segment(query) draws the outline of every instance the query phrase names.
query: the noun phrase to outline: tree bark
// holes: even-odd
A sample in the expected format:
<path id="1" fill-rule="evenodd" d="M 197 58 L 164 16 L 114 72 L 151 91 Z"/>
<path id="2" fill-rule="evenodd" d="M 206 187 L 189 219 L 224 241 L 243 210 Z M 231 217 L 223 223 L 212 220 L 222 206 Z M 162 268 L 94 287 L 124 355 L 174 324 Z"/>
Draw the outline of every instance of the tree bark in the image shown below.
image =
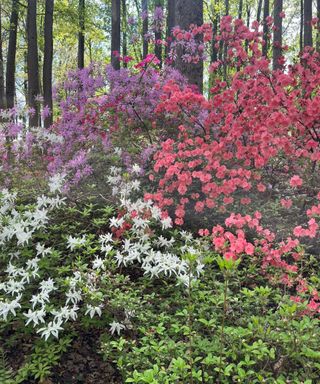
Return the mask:
<path id="1" fill-rule="evenodd" d="M 239 3 L 238 15 L 238 19 L 242 19 L 243 9 L 243 0 L 240 0 Z"/>
<path id="2" fill-rule="evenodd" d="M 216 46 L 217 41 L 215 39 L 218 33 L 219 17 L 219 16 L 217 13 L 213 21 L 213 35 L 211 43 L 211 63 L 216 62 L 218 59 L 218 49 Z"/>
<path id="3" fill-rule="evenodd" d="M 320 0 L 317 0 L 317 16 L 318 20 L 317 25 L 318 29 L 317 27 L 317 37 L 316 48 L 317 52 L 320 52 Z"/>
<path id="4" fill-rule="evenodd" d="M 0 109 L 5 109 L 6 105 L 5 100 L 5 95 L 4 76 L 4 68 L 3 53 L 2 34 L 2 13 L 1 4 L 0 6 Z"/>
<path id="5" fill-rule="evenodd" d="M 121 9 L 120 4 L 120 0 L 112 0 L 112 20 L 111 43 L 111 63 L 114 69 L 120 69 L 120 63 L 118 55 L 120 52 L 121 30 L 121 19 L 120 15 Z M 115 53 L 117 52 L 118 54 Z"/>
<path id="6" fill-rule="evenodd" d="M 261 20 L 262 3 L 262 0 L 260 0 L 258 1 L 257 14 L 257 21 L 260 22 Z"/>
<path id="7" fill-rule="evenodd" d="M 85 0 L 79 0 L 78 10 L 79 18 L 79 22 L 78 43 L 78 68 L 80 69 L 84 68 L 84 61 L 85 41 L 85 35 L 84 37 L 85 29 Z"/>
<path id="8" fill-rule="evenodd" d="M 29 108 L 34 109 L 34 114 L 30 115 L 29 122 L 30 126 L 35 126 L 39 125 L 39 112 L 38 103 L 36 98 L 39 94 L 39 73 L 38 54 L 37 31 L 37 0 L 28 0 L 27 17 L 27 39 L 28 45 L 27 59 L 28 75 L 28 102 Z"/>
<path id="9" fill-rule="evenodd" d="M 270 10 L 269 0 L 264 0 L 263 19 L 263 36 L 264 44 L 262 48 L 262 52 L 263 56 L 267 58 L 268 57 L 269 39 L 269 27 L 266 20 L 269 16 Z"/>
<path id="10" fill-rule="evenodd" d="M 15 92 L 15 81 L 16 59 L 17 33 L 18 19 L 19 4 L 18 0 L 12 0 L 12 8 L 10 20 L 10 27 L 8 49 L 7 55 L 6 72 L 6 102 L 7 108 L 13 108 L 14 104 Z"/>
<path id="11" fill-rule="evenodd" d="M 122 55 L 123 57 L 127 56 L 128 52 L 127 54 L 127 7 L 126 0 L 122 0 L 122 42 L 123 40 L 122 47 Z M 123 67 L 127 68 L 127 64 L 126 61 L 123 61 Z"/>
<path id="12" fill-rule="evenodd" d="M 312 26 L 311 22 L 312 20 L 312 0 L 304 0 L 304 44 L 303 42 L 304 47 L 308 46 L 312 47 L 313 43 L 312 34 Z"/>
<path id="13" fill-rule="evenodd" d="M 196 2 L 192 0 L 176 0 L 176 23 L 183 29 L 189 29 L 190 24 L 203 25 L 203 0 L 197 0 Z M 184 62 L 181 57 L 182 53 L 183 52 L 179 51 L 177 57 L 176 64 L 176 68 L 188 79 L 191 84 L 197 85 L 200 91 L 203 92 L 203 61 L 200 61 L 196 64 L 192 64 Z"/>
<path id="14" fill-rule="evenodd" d="M 275 70 L 280 68 L 279 59 L 281 58 L 282 54 L 282 18 L 280 14 L 283 10 L 283 0 L 275 0 L 274 3 L 274 24 L 273 45 L 273 69 Z"/>
<path id="15" fill-rule="evenodd" d="M 230 0 L 225 0 L 225 15 L 229 15 L 230 8 L 229 1 Z"/>
<path id="16" fill-rule="evenodd" d="M 43 74 L 43 85 L 44 107 L 50 108 L 50 115 L 44 118 L 44 126 L 49 127 L 52 123 L 52 113 L 53 109 L 52 94 L 52 72 L 53 50 L 53 18 L 54 4 L 54 0 L 46 0 L 45 7 L 44 30 L 44 51 Z"/>
<path id="17" fill-rule="evenodd" d="M 174 28 L 175 24 L 175 0 L 167 0 L 167 24 L 166 39 L 167 43 L 166 50 L 166 55 L 167 57 L 170 51 L 170 47 L 172 39 L 172 29 Z"/>
<path id="18" fill-rule="evenodd" d="M 148 0 L 142 0 L 142 4 L 143 22 L 142 30 L 143 46 L 143 58 L 145 58 L 148 54 L 148 40 L 145 36 L 147 35 L 148 31 Z"/>
<path id="19" fill-rule="evenodd" d="M 227 76 L 228 68 L 227 59 L 228 45 L 227 41 L 222 41 L 221 39 L 221 44 L 220 48 L 223 53 L 222 52 L 223 62 L 223 78 L 225 82 L 227 80 Z M 229 4 L 229 0 L 225 0 L 225 15 L 228 16 L 229 14 L 230 9 Z"/>
<path id="20" fill-rule="evenodd" d="M 247 3 L 246 11 L 247 21 L 246 19 L 246 24 L 248 28 L 250 27 L 251 11 L 251 9 L 249 5 Z"/>
<path id="21" fill-rule="evenodd" d="M 304 0 L 300 0 L 300 23 L 299 40 L 299 47 L 301 53 L 303 49 L 303 43 L 304 25 Z"/>
<path id="22" fill-rule="evenodd" d="M 154 52 L 160 63 L 159 64 L 160 69 L 162 66 L 162 45 L 160 41 L 162 40 L 162 34 L 161 27 L 156 21 L 155 28 L 155 47 Z M 158 8 L 159 8 L 163 11 L 162 7 L 161 0 L 156 0 L 155 5 L 155 13 L 157 9 Z"/>

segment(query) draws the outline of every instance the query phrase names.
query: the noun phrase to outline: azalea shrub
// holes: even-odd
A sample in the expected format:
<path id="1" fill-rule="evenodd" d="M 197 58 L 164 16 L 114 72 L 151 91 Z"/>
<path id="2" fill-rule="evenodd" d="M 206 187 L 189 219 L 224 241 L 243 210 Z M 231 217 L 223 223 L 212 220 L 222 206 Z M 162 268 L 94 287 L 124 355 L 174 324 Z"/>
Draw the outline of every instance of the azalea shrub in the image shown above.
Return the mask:
<path id="1" fill-rule="evenodd" d="M 320 277 L 317 268 L 320 204 L 319 176 L 320 98 L 319 91 L 320 55 L 307 48 L 295 63 L 288 64 L 282 57 L 280 69 L 273 71 L 261 51 L 263 43 L 258 23 L 249 28 L 228 16 L 223 19 L 215 43 L 224 45 L 225 57 L 210 66 L 212 84 L 209 97 L 202 95 L 168 64 L 161 69 L 155 55 L 151 54 L 137 64 L 127 57 L 119 58 L 128 65 L 119 71 L 97 64 L 68 74 L 65 81 L 56 87 L 55 98 L 60 111 L 52 126 L 31 128 L 23 122 L 33 112 L 15 109 L 1 112 L 0 155 L 2 159 L 0 205 L 0 313 L 3 341 L 1 348 L 0 379 L 5 383 L 43 382 L 50 377 L 59 382 L 59 364 L 68 358 L 76 339 L 91 333 L 101 357 L 116 371 L 119 382 L 145 383 L 215 383 L 312 382 L 319 377 L 319 346 Z M 185 62 L 195 63 L 206 58 L 206 47 L 213 37 L 209 24 L 186 31 L 176 28 L 171 46 L 171 59 L 182 49 Z M 41 115 L 46 116 L 50 111 L 44 107 Z M 15 349 L 21 357 L 13 359 Z"/>

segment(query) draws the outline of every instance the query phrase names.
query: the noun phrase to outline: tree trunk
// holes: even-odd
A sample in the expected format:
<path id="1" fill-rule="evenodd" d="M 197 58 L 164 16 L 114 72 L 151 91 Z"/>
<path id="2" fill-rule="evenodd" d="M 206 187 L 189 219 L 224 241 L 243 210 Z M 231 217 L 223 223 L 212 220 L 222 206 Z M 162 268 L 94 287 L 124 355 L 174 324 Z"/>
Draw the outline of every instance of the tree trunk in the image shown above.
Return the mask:
<path id="1" fill-rule="evenodd" d="M 38 103 L 36 98 L 39 94 L 39 72 L 38 55 L 37 32 L 37 0 L 28 0 L 27 19 L 27 33 L 28 51 L 27 55 L 28 77 L 28 107 L 34 109 L 34 114 L 30 115 L 29 122 L 30 126 L 39 126 L 39 112 Z"/>
<path id="2" fill-rule="evenodd" d="M 316 48 L 317 52 L 320 52 L 320 0 L 317 0 L 317 16 L 318 20 L 317 25 L 317 37 Z"/>
<path id="3" fill-rule="evenodd" d="M 249 4 L 247 2 L 246 7 L 246 24 L 247 28 L 250 28 L 251 9 Z M 245 49 L 248 54 L 249 45 L 249 43 L 247 40 L 245 43 Z"/>
<path id="4" fill-rule="evenodd" d="M 167 57 L 170 51 L 170 47 L 172 39 L 172 29 L 174 28 L 175 24 L 175 0 L 167 0 L 167 24 L 166 39 L 167 43 L 166 50 L 166 55 Z"/>
<path id="5" fill-rule="evenodd" d="M 159 64 L 160 69 L 162 66 L 162 46 L 161 42 L 162 38 L 162 30 L 161 28 L 162 20 L 156 20 L 156 16 L 155 19 L 155 47 L 154 52 L 160 63 Z M 155 5 L 155 16 L 159 13 L 161 13 L 160 10 L 163 12 L 161 1 L 162 0 L 156 0 Z"/>
<path id="6" fill-rule="evenodd" d="M 146 37 L 146 36 L 148 32 L 148 0 L 142 0 L 142 5 L 143 23 L 142 29 L 143 45 L 143 58 L 145 58 L 148 54 L 148 40 Z"/>
<path id="7" fill-rule="evenodd" d="M 308 46 L 312 47 L 313 43 L 312 34 L 312 26 L 311 22 L 312 18 L 312 0 L 304 0 L 304 44 L 303 42 L 304 47 Z"/>
<path id="8" fill-rule="evenodd" d="M 120 15 L 121 9 L 120 4 L 120 0 L 112 0 L 112 20 L 111 43 L 111 63 L 114 69 L 120 69 L 120 63 L 119 58 L 118 56 L 120 52 L 121 30 L 121 19 Z"/>
<path id="9" fill-rule="evenodd" d="M 3 54 L 2 35 L 2 13 L 1 4 L 0 6 L 0 109 L 5 109 L 6 106 L 5 101 L 5 96 L 4 77 L 4 67 Z"/>
<path id="10" fill-rule="evenodd" d="M 247 17 L 246 24 L 249 29 L 250 27 L 251 11 L 251 9 L 249 5 L 247 4 L 246 11 L 246 15 Z"/>
<path id="11" fill-rule="evenodd" d="M 194 1 L 192 0 L 176 0 L 176 23 L 183 29 L 189 29 L 190 24 L 203 25 L 203 0 Z M 176 64 L 176 68 L 188 79 L 191 84 L 196 84 L 202 93 L 203 87 L 203 61 L 200 61 L 196 64 L 192 64 L 184 62 L 181 58 L 182 52 L 180 51 L 177 56 Z"/>
<path id="12" fill-rule="evenodd" d="M 54 4 L 54 0 L 46 0 L 45 7 L 44 32 L 44 51 L 43 74 L 43 86 L 44 106 L 49 108 L 51 112 L 49 116 L 44 116 L 44 126 L 49 127 L 52 123 L 52 112 L 53 108 L 52 95 L 52 71 L 53 49 L 53 18 Z"/>
<path id="13" fill-rule="evenodd" d="M 227 59 L 228 45 L 227 41 L 222 41 L 221 39 L 221 49 L 223 53 L 223 78 L 225 82 L 227 80 L 227 76 L 228 68 Z M 226 16 L 229 15 L 229 0 L 225 0 L 225 14 Z M 223 51 L 222 49 L 223 46 Z"/>
<path id="14" fill-rule="evenodd" d="M 218 48 L 216 48 L 216 43 L 217 43 L 216 39 L 215 39 L 218 33 L 219 17 L 219 16 L 217 13 L 213 21 L 213 35 L 211 43 L 211 63 L 216 62 L 218 59 Z"/>
<path id="15" fill-rule="evenodd" d="M 225 0 L 225 15 L 229 15 L 230 8 L 229 1 L 230 0 Z"/>
<path id="16" fill-rule="evenodd" d="M 300 0 L 300 23 L 299 40 L 299 44 L 300 52 L 302 52 L 303 48 L 303 42 L 304 24 L 304 0 Z"/>
<path id="17" fill-rule="evenodd" d="M 240 0 L 239 3 L 238 18 L 238 19 L 242 19 L 243 9 L 243 0 Z"/>
<path id="18" fill-rule="evenodd" d="M 257 14 L 257 21 L 260 22 L 261 20 L 262 3 L 262 0 L 260 0 L 258 1 Z"/>
<path id="19" fill-rule="evenodd" d="M 280 68 L 279 59 L 281 58 L 282 54 L 282 18 L 280 14 L 283 10 L 283 0 L 275 0 L 274 3 L 274 24 L 273 45 L 273 69 L 275 70 Z"/>
<path id="20" fill-rule="evenodd" d="M 264 0 L 263 20 L 263 36 L 264 44 L 262 48 L 262 52 L 263 56 L 267 58 L 268 57 L 269 39 L 269 27 L 266 20 L 269 16 L 270 10 L 269 0 Z"/>
<path id="21" fill-rule="evenodd" d="M 78 68 L 80 69 L 84 68 L 84 58 L 85 42 L 85 38 L 84 34 L 85 32 L 85 0 L 79 0 L 78 10 L 79 18 L 79 22 L 78 43 Z"/>
<path id="22" fill-rule="evenodd" d="M 13 108 L 14 104 L 15 92 L 15 81 L 16 59 L 17 32 L 18 20 L 18 10 L 19 4 L 18 0 L 12 0 L 12 10 L 10 20 L 10 27 L 8 48 L 6 68 L 6 102 L 7 108 Z"/>
<path id="23" fill-rule="evenodd" d="M 122 42 L 123 40 L 122 49 L 122 55 L 123 57 L 127 56 L 128 52 L 127 54 L 127 7 L 126 0 L 122 0 Z M 126 61 L 123 61 L 123 65 L 126 69 L 127 68 L 127 64 Z"/>

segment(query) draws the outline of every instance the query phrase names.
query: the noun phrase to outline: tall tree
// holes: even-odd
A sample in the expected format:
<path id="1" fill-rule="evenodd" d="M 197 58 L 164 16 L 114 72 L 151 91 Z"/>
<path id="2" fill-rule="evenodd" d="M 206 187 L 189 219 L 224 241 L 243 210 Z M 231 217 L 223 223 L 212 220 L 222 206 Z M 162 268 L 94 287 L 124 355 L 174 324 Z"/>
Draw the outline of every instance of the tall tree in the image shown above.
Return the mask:
<path id="1" fill-rule="evenodd" d="M 53 18 L 54 4 L 54 0 L 46 0 L 45 5 L 44 31 L 44 51 L 43 74 L 43 89 L 44 103 L 44 107 L 48 106 L 51 112 L 50 115 L 45 117 L 44 122 L 45 127 L 49 127 L 52 123 L 52 111 L 53 107 L 52 96 L 52 71 L 53 49 Z"/>
<path id="2" fill-rule="evenodd" d="M 176 24 L 180 26 L 183 29 L 188 29 L 190 26 L 190 24 L 203 25 L 203 0 L 197 0 L 196 2 L 192 0 L 176 0 Z M 192 64 L 184 62 L 181 57 L 182 55 L 182 51 L 178 52 L 176 63 L 176 68 L 183 74 L 184 74 L 191 84 L 194 84 L 198 86 L 201 93 L 203 89 L 203 61 L 200 60 L 197 64 Z"/>
<path id="3" fill-rule="evenodd" d="M 38 53 L 37 30 L 37 0 L 29 0 L 27 10 L 27 41 L 28 49 L 27 56 L 28 78 L 28 104 L 30 108 L 34 109 L 34 114 L 31 115 L 29 121 L 30 126 L 35 126 L 39 125 L 39 111 L 38 104 L 36 98 L 40 94 L 39 87 L 39 74 Z"/>
<path id="4" fill-rule="evenodd" d="M 303 49 L 303 43 L 304 25 L 304 0 L 300 0 L 300 23 L 299 40 L 299 47 L 301 53 Z"/>
<path id="5" fill-rule="evenodd" d="M 122 0 L 122 43 L 122 53 L 123 57 L 127 56 L 128 52 L 127 54 L 127 7 L 126 0 Z M 124 60 L 123 65 L 126 69 L 127 65 L 127 64 Z"/>
<path id="6" fill-rule="evenodd" d="M 260 22 L 261 20 L 262 3 L 262 0 L 258 0 L 257 15 L 257 21 Z"/>
<path id="7" fill-rule="evenodd" d="M 273 45 L 273 69 L 277 69 L 280 68 L 279 59 L 281 58 L 282 54 L 282 20 L 283 4 L 283 0 L 275 0 L 274 3 L 274 24 Z"/>
<path id="8" fill-rule="evenodd" d="M 166 38 L 167 42 L 166 49 L 166 55 L 168 55 L 170 48 L 172 37 L 172 29 L 174 28 L 175 24 L 175 0 L 167 0 L 167 25 Z"/>
<path id="9" fill-rule="evenodd" d="M 85 0 L 79 0 L 78 8 L 79 20 L 78 44 L 78 68 L 82 69 L 83 67 L 84 69 L 84 58 L 85 42 L 85 38 L 84 34 L 85 32 Z"/>
<path id="10" fill-rule="evenodd" d="M 223 78 L 226 82 L 227 76 L 227 72 L 228 68 L 227 61 L 228 43 L 227 41 L 222 41 L 222 39 L 220 43 L 220 47 L 223 63 Z M 229 0 L 225 0 L 225 14 L 226 16 L 229 15 L 230 7 Z"/>
<path id="11" fill-rule="evenodd" d="M 312 23 L 311 25 L 312 17 L 312 0 L 304 0 L 304 44 L 303 42 L 304 47 L 313 45 L 312 32 Z"/>
<path id="12" fill-rule="evenodd" d="M 225 0 L 225 15 L 229 15 L 230 7 L 230 5 L 229 0 Z"/>
<path id="13" fill-rule="evenodd" d="M 218 33 L 218 26 L 220 21 L 220 17 L 219 12 L 216 11 L 216 8 L 214 8 L 213 11 L 214 17 L 212 21 L 213 37 L 212 36 L 211 47 L 211 55 L 210 62 L 212 63 L 217 61 L 218 59 L 218 49 L 216 45 L 217 44 L 216 37 Z M 215 3 L 214 3 L 216 6 L 219 0 L 215 0 Z"/>
<path id="14" fill-rule="evenodd" d="M 111 63 L 114 69 L 120 69 L 120 63 L 118 55 L 120 52 L 121 30 L 121 22 L 120 13 L 121 11 L 120 0 L 112 0 L 112 20 L 111 43 Z M 117 52 L 117 54 L 114 53 Z"/>
<path id="15" fill-rule="evenodd" d="M 162 65 L 162 43 L 161 45 L 162 35 L 163 11 L 162 4 L 161 0 L 156 0 L 155 3 L 154 17 L 154 21 L 155 25 L 154 24 L 155 30 L 155 50 L 154 52 L 160 63 L 159 64 L 160 68 Z"/>
<path id="16" fill-rule="evenodd" d="M 15 90 L 15 82 L 16 60 L 17 33 L 18 22 L 19 2 L 18 0 L 12 0 L 12 7 L 10 19 L 10 26 L 8 47 L 6 69 L 6 102 L 7 108 L 13 108 L 14 104 Z"/>
<path id="17" fill-rule="evenodd" d="M 317 0 L 317 20 L 318 18 L 317 27 L 317 39 L 316 46 L 317 52 L 320 52 L 320 0 Z"/>
<path id="18" fill-rule="evenodd" d="M 143 48 L 143 58 L 145 58 L 147 56 L 148 52 L 148 41 L 145 36 L 147 35 L 148 31 L 148 0 L 142 0 L 142 9 L 143 21 L 142 30 Z"/>
<path id="19" fill-rule="evenodd" d="M 269 27 L 267 21 L 268 16 L 269 18 L 270 11 L 270 7 L 269 0 L 264 0 L 263 17 L 263 36 L 264 44 L 262 50 L 262 52 L 263 56 L 267 58 L 268 57 L 269 41 Z"/>
<path id="20" fill-rule="evenodd" d="M 238 19 L 242 19 L 243 9 L 243 0 L 239 0 L 239 4 L 238 15 Z"/>
<path id="21" fill-rule="evenodd" d="M 5 96 L 4 77 L 4 68 L 3 53 L 2 34 L 2 12 L 1 3 L 0 5 L 0 109 L 5 109 L 6 106 L 5 101 Z"/>
<path id="22" fill-rule="evenodd" d="M 251 8 L 249 4 L 247 2 L 246 9 L 246 24 L 249 29 L 250 26 L 251 10 Z"/>

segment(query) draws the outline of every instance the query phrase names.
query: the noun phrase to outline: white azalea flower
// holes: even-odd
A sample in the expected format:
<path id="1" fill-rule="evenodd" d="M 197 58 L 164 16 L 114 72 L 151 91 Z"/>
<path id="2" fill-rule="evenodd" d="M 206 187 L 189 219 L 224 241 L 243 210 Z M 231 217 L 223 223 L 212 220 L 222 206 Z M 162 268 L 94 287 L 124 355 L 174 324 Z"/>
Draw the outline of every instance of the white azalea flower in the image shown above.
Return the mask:
<path id="1" fill-rule="evenodd" d="M 141 168 L 138 164 L 134 164 L 132 167 L 132 172 L 138 174 L 142 173 L 141 172 Z"/>
<path id="2" fill-rule="evenodd" d="M 43 306 L 41 309 L 33 311 L 30 308 L 27 313 L 23 313 L 25 317 L 27 317 L 26 325 L 27 325 L 31 322 L 35 323 L 34 324 L 34 326 L 39 324 L 40 323 L 44 323 L 45 321 L 44 319 L 46 315 L 46 312 Z"/>
<path id="3" fill-rule="evenodd" d="M 61 328 L 62 322 L 62 320 L 57 320 L 56 322 L 54 321 L 49 322 L 46 326 L 37 330 L 37 333 L 41 333 L 41 337 L 44 337 L 45 340 L 49 340 L 47 339 L 52 335 L 56 338 L 58 338 L 59 331 L 63 330 L 62 326 Z"/>
<path id="4" fill-rule="evenodd" d="M 95 269 L 100 269 L 105 270 L 104 260 L 98 257 L 96 257 L 93 261 L 92 268 Z"/>
<path id="5" fill-rule="evenodd" d="M 96 313 L 99 317 L 102 315 L 102 311 L 103 305 L 101 304 L 97 306 L 92 306 L 91 304 L 87 304 L 86 306 L 87 308 L 85 314 L 85 315 L 89 314 L 90 318 L 93 318 Z"/>
<path id="6" fill-rule="evenodd" d="M 68 235 L 67 242 L 68 243 L 67 247 L 70 248 L 71 251 L 84 245 L 86 241 L 85 235 L 84 235 L 81 237 L 74 237 L 70 235 L 69 237 Z"/>
<path id="7" fill-rule="evenodd" d="M 126 329 L 125 325 L 119 322 L 113 321 L 114 322 L 110 323 L 110 331 L 113 336 L 114 333 L 118 333 L 116 334 L 120 335 L 121 331 L 125 329 Z"/>

